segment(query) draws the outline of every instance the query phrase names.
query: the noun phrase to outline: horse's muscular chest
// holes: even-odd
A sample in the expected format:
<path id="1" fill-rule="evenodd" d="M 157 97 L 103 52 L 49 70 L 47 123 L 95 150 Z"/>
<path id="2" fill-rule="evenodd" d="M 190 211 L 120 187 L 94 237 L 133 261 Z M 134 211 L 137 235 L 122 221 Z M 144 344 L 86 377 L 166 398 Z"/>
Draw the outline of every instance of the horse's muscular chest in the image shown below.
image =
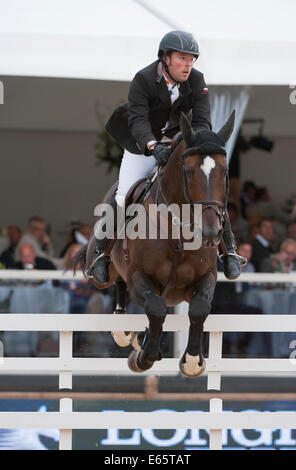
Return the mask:
<path id="1" fill-rule="evenodd" d="M 148 265 L 145 271 L 159 283 L 163 286 L 167 284 L 173 269 L 175 269 L 175 275 L 172 287 L 181 288 L 195 284 L 197 280 L 203 276 L 209 270 L 209 266 L 201 256 L 200 258 L 197 271 L 196 255 L 188 255 L 184 254 L 178 262 L 178 263 L 174 268 L 174 262 L 170 259 L 159 259 L 157 266 L 157 268 L 150 272 L 150 266 Z M 204 270 L 202 268 L 204 264 Z"/>

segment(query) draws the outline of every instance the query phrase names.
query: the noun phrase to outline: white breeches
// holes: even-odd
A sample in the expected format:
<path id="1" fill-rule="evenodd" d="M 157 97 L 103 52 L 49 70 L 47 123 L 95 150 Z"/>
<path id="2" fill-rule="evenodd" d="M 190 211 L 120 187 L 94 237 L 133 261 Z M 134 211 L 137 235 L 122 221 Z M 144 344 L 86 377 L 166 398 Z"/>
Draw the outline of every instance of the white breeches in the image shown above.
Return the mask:
<path id="1" fill-rule="evenodd" d="M 119 182 L 117 191 L 115 199 L 118 205 L 122 207 L 124 204 L 126 195 L 128 191 L 136 181 L 149 175 L 157 165 L 156 159 L 152 156 L 147 157 L 142 155 L 133 154 L 126 150 L 124 150 L 123 158 L 121 164 L 119 176 Z"/>

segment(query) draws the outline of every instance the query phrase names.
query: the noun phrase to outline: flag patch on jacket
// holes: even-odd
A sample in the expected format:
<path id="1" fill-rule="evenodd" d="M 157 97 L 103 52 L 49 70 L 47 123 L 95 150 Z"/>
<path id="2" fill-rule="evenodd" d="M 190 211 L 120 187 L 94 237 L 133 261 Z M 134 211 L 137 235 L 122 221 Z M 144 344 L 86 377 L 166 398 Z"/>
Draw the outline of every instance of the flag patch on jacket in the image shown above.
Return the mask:
<path id="1" fill-rule="evenodd" d="M 208 88 L 204 88 L 202 94 L 203 95 L 204 95 L 208 92 Z"/>

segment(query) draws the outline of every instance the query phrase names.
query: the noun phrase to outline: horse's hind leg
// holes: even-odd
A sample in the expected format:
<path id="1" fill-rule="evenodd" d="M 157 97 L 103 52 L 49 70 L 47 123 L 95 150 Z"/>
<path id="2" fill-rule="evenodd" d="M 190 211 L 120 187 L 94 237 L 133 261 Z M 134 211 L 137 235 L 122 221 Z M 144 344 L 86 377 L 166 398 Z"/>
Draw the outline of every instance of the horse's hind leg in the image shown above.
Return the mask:
<path id="1" fill-rule="evenodd" d="M 114 314 L 126 314 L 127 292 L 127 286 L 124 280 L 120 277 L 115 281 L 116 293 L 116 305 L 115 309 Z M 116 344 L 122 347 L 126 347 L 131 343 L 132 335 L 130 332 L 118 331 L 112 331 L 111 334 Z"/>
<path id="2" fill-rule="evenodd" d="M 114 313 L 117 314 L 122 314 L 126 313 L 127 293 L 127 286 L 125 281 L 120 277 L 115 281 L 116 295 L 116 305 Z"/>
<path id="3" fill-rule="evenodd" d="M 149 328 L 145 333 L 141 342 L 141 351 L 133 351 L 130 355 L 128 361 L 129 368 L 135 372 L 142 372 L 152 367 L 154 362 L 161 359 L 160 345 L 162 332 L 162 326 L 167 313 L 167 308 L 162 297 L 157 294 L 150 278 L 142 271 L 135 271 L 132 277 L 132 288 L 130 292 L 132 299 L 138 304 L 143 306 L 149 320 Z"/>
<path id="4" fill-rule="evenodd" d="M 207 273 L 199 282 L 192 296 L 189 308 L 190 327 L 187 347 L 180 361 L 179 366 L 181 372 L 185 377 L 195 378 L 201 375 L 205 369 L 205 362 L 203 356 L 202 346 L 203 334 L 203 324 L 211 309 L 211 305 L 214 293 L 216 282 L 213 273 Z"/>

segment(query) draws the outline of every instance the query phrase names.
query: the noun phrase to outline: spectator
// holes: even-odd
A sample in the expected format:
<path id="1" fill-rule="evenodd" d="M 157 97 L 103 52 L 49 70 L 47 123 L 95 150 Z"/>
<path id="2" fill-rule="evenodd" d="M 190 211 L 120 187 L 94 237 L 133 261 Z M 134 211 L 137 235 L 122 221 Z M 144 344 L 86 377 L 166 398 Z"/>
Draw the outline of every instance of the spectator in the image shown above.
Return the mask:
<path id="1" fill-rule="evenodd" d="M 46 232 L 45 221 L 40 217 L 37 216 L 29 218 L 27 230 L 23 235 L 20 241 L 17 246 L 16 251 L 16 258 L 20 260 L 19 251 L 23 244 L 30 244 L 33 248 L 35 252 L 37 257 L 47 259 L 53 263 L 54 265 L 59 266 L 59 260 L 54 257 L 54 252 L 52 243 L 49 237 Z"/>
<path id="2" fill-rule="evenodd" d="M 247 241 L 241 241 L 238 245 L 237 253 L 238 251 L 242 257 L 243 255 L 248 261 L 247 265 L 246 265 L 242 268 L 242 272 L 245 273 L 253 273 L 255 272 L 255 268 L 253 264 L 251 263 L 252 253 L 253 250 L 251 242 Z M 242 282 L 236 282 L 234 286 L 235 287 L 235 291 L 237 294 L 241 294 L 245 292 L 250 289 L 251 286 L 250 283 Z M 243 303 L 243 298 L 242 301 Z"/>
<path id="3" fill-rule="evenodd" d="M 81 224 L 79 228 L 80 229 L 73 229 L 68 233 L 67 238 L 67 243 L 66 245 L 61 252 L 60 256 L 63 258 L 65 255 L 69 247 L 74 244 L 80 244 L 84 245 L 87 244 L 91 236 L 92 232 L 92 226 L 88 224 Z"/>
<path id="4" fill-rule="evenodd" d="M 27 286 L 25 290 L 22 289 L 18 295 L 16 292 L 18 288 L 15 289 L 14 296 L 14 307 L 16 312 L 23 311 L 48 313 L 55 312 L 55 307 L 61 312 L 61 302 L 64 306 L 64 299 L 52 288 L 59 287 L 59 280 L 52 280 L 44 281 L 31 279 L 33 280 L 23 281 L 20 283 Z M 44 349 L 48 348 L 47 353 L 57 352 L 58 348 L 58 337 L 57 332 L 50 333 L 24 332 L 25 334 L 21 336 L 21 340 L 16 341 L 8 331 L 5 336 L 5 343 L 8 351 L 15 348 L 18 352 L 22 348 L 30 350 L 29 354 L 34 356 L 37 352 L 41 353 L 45 352 Z M 16 269 L 27 270 L 56 270 L 55 266 L 50 260 L 37 256 L 33 246 L 28 243 L 23 243 L 19 249 L 19 260 L 16 264 Z M 41 285 L 46 288 L 39 291 Z M 59 304 L 57 301 L 59 298 Z"/>
<path id="5" fill-rule="evenodd" d="M 89 313 L 89 310 L 94 308 L 94 303 L 101 309 L 98 313 L 105 313 L 103 295 L 96 291 L 95 287 L 86 279 L 80 280 L 61 281 L 61 286 L 68 292 L 70 297 L 69 308 L 69 313 L 80 314 Z M 92 333 L 89 337 L 89 334 L 85 332 L 75 332 L 73 338 L 73 343 L 74 355 L 79 354 L 90 353 L 96 345 L 95 337 Z M 68 247 L 68 249 L 64 257 L 62 267 L 64 269 L 73 270 L 73 264 L 76 253 L 81 249 L 83 245 L 75 243 Z M 75 271 L 81 271 L 81 267 L 78 265 Z"/>
<path id="6" fill-rule="evenodd" d="M 251 243 L 247 241 L 242 241 L 238 244 L 238 248 L 237 251 L 240 255 L 241 256 L 245 257 L 248 261 L 247 265 L 242 268 L 243 273 L 244 272 L 255 272 L 255 268 L 251 261 L 253 248 Z"/>
<path id="7" fill-rule="evenodd" d="M 277 222 L 275 223 L 283 225 L 280 227 L 274 226 L 274 230 L 284 231 L 284 239 L 286 236 L 286 225 L 291 223 L 296 220 L 296 204 L 292 206 L 291 210 L 288 213 L 282 209 L 279 205 L 274 203 L 271 198 L 267 188 L 262 187 L 256 189 L 255 200 L 248 207 L 246 211 L 248 218 L 253 214 L 258 214 L 261 218 L 268 219 L 273 219 Z"/>
<path id="8" fill-rule="evenodd" d="M 65 270 L 74 270 L 74 258 L 76 254 L 83 246 L 82 244 L 74 243 L 68 247 L 68 248 L 63 258 L 61 268 Z M 81 268 L 79 264 L 76 269 L 77 271 L 81 270 Z"/>
<path id="9" fill-rule="evenodd" d="M 269 258 L 266 259 L 262 262 L 261 269 L 262 272 L 279 272 L 288 273 L 296 270 L 296 240 L 292 239 L 286 239 L 281 245 L 279 252 Z"/>
<path id="10" fill-rule="evenodd" d="M 251 261 L 255 268 L 257 272 L 260 272 L 261 264 L 265 258 L 269 258 L 274 253 L 274 249 L 272 247 L 271 243 L 273 239 L 274 235 L 273 230 L 273 221 L 269 219 L 262 219 L 259 225 L 258 229 L 258 233 L 255 238 L 252 242 L 252 247 L 253 251 Z"/>
<path id="11" fill-rule="evenodd" d="M 253 201 L 249 204 L 246 210 L 247 217 L 249 217 L 253 214 L 258 214 L 262 218 L 269 218 L 273 217 L 275 210 L 274 204 L 272 202 L 268 191 L 266 187 L 258 187 L 255 192 L 255 197 Z"/>
<path id="12" fill-rule="evenodd" d="M 83 238 L 84 236 L 84 241 L 82 241 L 83 244 L 87 244 L 87 243 L 90 239 L 92 232 L 92 226 L 88 224 L 82 224 L 79 230 L 77 236 L 76 234 L 76 239 L 78 234 L 80 235 L 81 234 Z M 78 239 L 77 240 L 78 242 Z"/>
<path id="13" fill-rule="evenodd" d="M 252 215 L 252 216 L 248 218 L 248 221 L 250 228 L 249 240 L 252 241 L 256 236 L 259 232 L 259 225 L 261 221 L 261 217 L 259 215 L 255 214 Z"/>
<path id="14" fill-rule="evenodd" d="M 76 243 L 75 236 L 75 229 L 71 229 L 67 234 L 66 239 L 66 244 L 60 253 L 60 258 L 64 258 L 69 247 L 72 245 Z"/>
<path id="15" fill-rule="evenodd" d="M 296 240 L 296 222 L 294 222 L 290 224 L 288 228 L 287 237 L 290 239 Z"/>
<path id="16" fill-rule="evenodd" d="M 256 186 L 252 181 L 246 181 L 243 186 L 243 190 L 240 196 L 241 208 L 242 216 L 246 219 L 247 219 L 246 210 L 249 204 L 255 200 Z"/>
<path id="17" fill-rule="evenodd" d="M 16 264 L 15 253 L 16 247 L 18 244 L 20 240 L 22 235 L 21 230 L 18 226 L 14 225 L 10 225 L 7 230 L 8 232 L 8 237 L 10 242 L 10 246 L 5 250 L 2 253 L 0 257 L 0 263 L 1 263 L 8 269 L 12 269 L 14 268 Z"/>
<path id="18" fill-rule="evenodd" d="M 56 268 L 54 264 L 50 260 L 40 257 L 36 256 L 36 253 L 33 246 L 29 243 L 25 243 L 20 246 L 19 251 L 19 256 L 20 260 L 16 264 L 16 269 L 26 269 L 49 270 L 55 270 Z"/>
<path id="19" fill-rule="evenodd" d="M 249 219 L 256 214 L 262 218 L 273 219 L 274 221 L 274 225 L 273 227 L 274 233 L 278 241 L 278 245 L 276 249 L 278 248 L 279 244 L 287 238 L 287 225 L 295 221 L 296 217 L 296 205 L 294 205 L 289 213 L 284 212 L 279 206 L 272 201 L 267 188 L 261 187 L 262 188 L 257 188 L 256 193 L 255 201 L 249 205 L 246 212 Z"/>
<path id="20" fill-rule="evenodd" d="M 258 308 L 247 305 L 244 300 L 244 294 L 250 288 L 249 284 L 238 281 L 234 283 L 229 283 L 219 282 L 217 283 L 212 304 L 212 313 L 217 314 L 260 314 L 263 312 Z M 236 357 L 240 355 L 245 356 L 250 356 L 252 352 L 250 348 L 253 334 L 251 333 L 243 333 L 229 332 L 223 334 L 223 356 L 227 356 Z M 242 256 L 246 257 L 249 262 L 242 270 L 244 272 L 254 272 L 254 267 L 250 261 L 252 254 L 252 246 L 250 242 L 241 241 L 238 245 L 237 251 Z M 220 272 L 222 268 L 220 262 L 218 262 L 218 269 Z"/>
<path id="21" fill-rule="evenodd" d="M 81 280 L 62 281 L 62 287 L 68 290 L 70 294 L 70 313 L 86 313 L 90 296 L 94 293 L 95 289 L 89 282 L 86 278 Z M 71 245 L 68 249 L 64 258 L 62 266 L 62 269 L 73 270 L 73 264 L 76 253 L 80 250 L 83 245 L 75 243 Z M 78 265 L 76 269 L 77 271 L 81 271 L 81 267 Z"/>
<path id="22" fill-rule="evenodd" d="M 245 239 L 249 237 L 250 230 L 250 226 L 248 222 L 243 218 L 239 216 L 239 212 L 237 207 L 235 203 L 231 202 L 229 202 L 227 206 L 233 233 L 235 234 L 236 238 L 243 239 Z"/>

